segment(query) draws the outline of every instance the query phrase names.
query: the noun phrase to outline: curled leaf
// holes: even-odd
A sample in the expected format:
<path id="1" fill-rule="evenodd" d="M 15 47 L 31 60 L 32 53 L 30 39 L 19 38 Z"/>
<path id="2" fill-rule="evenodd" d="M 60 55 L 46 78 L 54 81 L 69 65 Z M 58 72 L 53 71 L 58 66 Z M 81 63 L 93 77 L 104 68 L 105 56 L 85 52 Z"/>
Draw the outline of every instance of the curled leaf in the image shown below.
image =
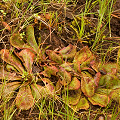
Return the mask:
<path id="1" fill-rule="evenodd" d="M 24 86 L 20 88 L 16 98 L 16 105 L 19 109 L 23 110 L 27 110 L 31 108 L 34 104 L 34 99 L 32 95 L 31 90 L 29 85 L 25 86 Z"/>

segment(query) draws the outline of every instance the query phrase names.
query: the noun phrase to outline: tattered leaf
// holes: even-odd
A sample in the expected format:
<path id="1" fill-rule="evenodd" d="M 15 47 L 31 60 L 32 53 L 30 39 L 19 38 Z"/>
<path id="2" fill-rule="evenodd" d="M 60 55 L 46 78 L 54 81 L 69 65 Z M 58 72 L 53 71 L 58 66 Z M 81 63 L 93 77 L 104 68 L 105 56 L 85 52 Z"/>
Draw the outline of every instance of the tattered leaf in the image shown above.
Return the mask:
<path id="1" fill-rule="evenodd" d="M 88 98 L 89 101 L 94 105 L 98 105 L 102 107 L 106 107 L 107 105 L 110 101 L 110 100 L 109 96 L 101 94 L 95 93 L 94 96 Z"/>
<path id="2" fill-rule="evenodd" d="M 64 100 L 66 104 L 75 105 L 79 102 L 81 95 L 81 90 L 80 89 L 76 90 L 70 90 L 66 91 L 68 90 L 64 91 L 64 95 L 63 93 L 62 98 Z"/>
<path id="3" fill-rule="evenodd" d="M 29 49 L 25 49 L 23 50 L 19 53 L 19 57 L 20 55 L 22 57 L 24 61 L 24 65 L 29 73 L 32 73 L 32 65 L 34 60 L 35 54 L 31 51 Z"/>
<path id="4" fill-rule="evenodd" d="M 27 42 L 32 48 L 33 48 L 36 53 L 39 53 L 39 48 L 36 42 L 34 34 L 34 27 L 31 25 L 30 25 L 26 28 Z"/>
<path id="5" fill-rule="evenodd" d="M 24 69 L 19 58 L 14 54 L 12 53 L 10 53 L 10 51 L 6 49 L 2 49 L 0 52 L 1 54 L 1 58 L 6 62 L 11 65 L 12 65 L 22 74 L 24 70 Z"/>
<path id="6" fill-rule="evenodd" d="M 29 85 L 25 86 L 24 86 L 20 88 L 16 98 L 16 105 L 19 109 L 23 110 L 27 110 L 31 108 L 34 104 L 34 99 L 32 95 L 31 90 Z"/>

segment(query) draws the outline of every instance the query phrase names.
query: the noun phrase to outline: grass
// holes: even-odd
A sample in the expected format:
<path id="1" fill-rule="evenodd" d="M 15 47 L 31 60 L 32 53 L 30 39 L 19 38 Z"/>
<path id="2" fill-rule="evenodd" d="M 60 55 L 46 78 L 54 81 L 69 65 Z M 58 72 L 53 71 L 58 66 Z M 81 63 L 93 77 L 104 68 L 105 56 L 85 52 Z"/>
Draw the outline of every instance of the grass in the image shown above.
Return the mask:
<path id="1" fill-rule="evenodd" d="M 111 28 L 110 24 L 111 18 L 111 14 L 113 11 L 113 6 L 116 2 L 113 0 L 97 0 L 93 2 L 92 0 L 86 0 L 85 4 L 81 6 L 83 8 L 76 14 L 72 13 L 73 18 L 74 19 L 70 18 L 70 23 L 66 23 L 69 22 L 64 18 L 67 16 L 68 12 L 72 6 L 71 1 L 75 7 L 77 3 L 76 1 L 74 2 L 71 0 L 49 0 L 45 1 L 43 0 L 35 2 L 32 0 L 28 2 L 25 3 L 29 5 L 25 8 L 25 10 L 23 14 L 22 9 L 24 9 L 24 3 L 20 3 L 19 0 L 16 1 L 18 2 L 11 2 L 11 4 L 9 0 L 4 0 L 5 4 L 3 4 L 3 6 L 8 9 L 6 10 L 0 11 L 2 13 L 3 21 L 6 21 L 6 15 L 8 11 L 8 10 L 12 11 L 11 16 L 8 21 L 8 25 L 11 25 L 11 21 L 14 21 L 13 22 L 17 20 L 16 24 L 13 23 L 13 30 L 11 30 L 11 34 L 15 33 L 14 32 L 18 31 L 20 32 L 25 30 L 23 29 L 34 21 L 34 18 L 36 18 L 38 23 L 41 24 L 41 26 L 39 26 L 39 30 L 45 30 L 43 29 L 42 24 L 45 28 L 48 27 L 50 32 L 49 33 L 48 38 L 50 35 L 50 41 L 52 41 L 52 35 L 51 37 L 52 32 L 56 30 L 58 34 L 58 36 L 63 39 L 60 35 L 65 32 L 67 28 L 68 33 L 71 32 L 71 27 L 73 33 L 77 34 L 76 35 L 72 35 L 68 38 L 67 42 L 70 43 L 72 38 L 73 41 L 74 39 L 76 46 L 79 42 L 83 44 L 85 43 L 87 44 L 91 43 L 90 47 L 93 52 L 95 53 L 98 51 L 103 51 L 103 52 L 98 53 L 101 55 L 101 60 L 102 62 L 106 62 L 106 58 L 109 52 L 111 52 L 113 49 L 112 45 L 114 44 L 114 40 L 110 43 L 110 41 L 108 41 L 110 44 L 108 48 L 106 49 L 106 53 L 104 53 L 104 46 L 103 47 L 102 43 L 107 42 L 102 38 L 110 36 L 111 38 Z M 78 113 L 72 110 L 69 106 L 65 104 L 64 106 L 63 101 L 57 101 L 57 102 L 53 99 L 48 101 L 46 98 L 38 102 L 36 102 L 35 106 L 31 110 L 31 116 L 34 112 L 34 109 L 37 109 L 36 118 L 40 120 L 43 119 L 50 120 L 48 119 L 55 120 L 59 119 L 66 120 L 79 120 L 79 118 L 82 120 L 85 116 L 87 120 L 91 120 L 91 115 L 93 120 L 95 120 L 99 114 L 104 115 L 105 119 L 106 120 L 107 120 L 108 115 L 111 115 L 111 120 L 115 120 L 119 114 L 120 112 L 117 112 L 118 108 L 117 104 L 116 106 L 115 104 L 111 111 L 110 105 L 105 108 L 98 108 L 95 111 L 91 108 L 88 110 Z M 7 120 L 11 120 L 14 119 L 14 115 L 15 115 L 19 113 L 15 107 L 16 106 L 8 107 L 10 106 L 7 107 L 6 100 L 1 104 L 3 104 L 4 105 L 0 107 L 4 109 L 2 111 L 1 109 L 2 117 L 1 119 Z M 97 21 L 97 25 L 93 26 L 92 31 L 86 30 L 86 26 L 92 26 L 92 21 Z M 45 19 L 47 18 L 41 16 L 37 16 L 39 15 L 33 12 L 37 10 L 38 9 L 37 13 L 42 14 L 45 16 L 47 12 L 48 13 L 50 14 L 50 19 Z M 0 41 L 3 45 L 4 48 L 8 47 L 4 41 L 4 37 L 0 37 Z M 52 8 L 49 12 L 50 5 L 52 5 L 58 9 L 56 11 L 52 11 Z M 104 35 L 104 30 L 105 32 L 107 24 L 109 27 L 109 33 L 108 33 Z M 5 30 L 6 29 L 1 29 L 3 30 L 0 30 L 2 36 Z M 95 6 L 99 6 L 97 10 L 94 12 Z M 59 9 L 63 9 L 62 12 L 59 12 Z M 93 35 L 96 35 L 91 39 L 90 37 Z M 92 16 L 97 16 L 97 18 L 91 17 Z M 63 20 L 60 20 L 62 17 L 63 16 Z M 71 21 L 75 22 L 74 23 L 73 25 Z M 75 8 L 76 12 L 78 8 Z M 39 36 L 39 39 L 41 39 L 41 36 Z M 44 41 L 45 43 L 46 39 L 46 37 Z M 67 96 L 65 97 L 68 97 L 68 93 Z M 66 27 L 69 26 L 68 28 Z M 40 45 L 42 44 L 41 42 Z"/>

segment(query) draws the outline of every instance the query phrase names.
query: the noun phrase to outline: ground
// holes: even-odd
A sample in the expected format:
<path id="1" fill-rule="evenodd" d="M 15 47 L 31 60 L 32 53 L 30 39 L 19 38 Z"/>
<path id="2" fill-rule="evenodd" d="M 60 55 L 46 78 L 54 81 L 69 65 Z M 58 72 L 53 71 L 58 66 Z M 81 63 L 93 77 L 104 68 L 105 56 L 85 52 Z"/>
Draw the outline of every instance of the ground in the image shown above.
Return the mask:
<path id="1" fill-rule="evenodd" d="M 105 24 L 106 26 L 104 31 L 101 36 L 101 38 L 105 41 L 99 41 L 95 46 L 95 48 L 91 48 L 94 42 L 97 25 L 98 21 L 97 20 L 98 16 L 97 11 L 98 13 L 99 6 L 97 5 L 92 9 L 89 11 L 95 13 L 96 11 L 96 14 L 87 15 L 85 21 L 86 22 L 85 29 L 85 35 L 82 36 L 82 39 L 78 36 L 76 32 L 76 28 L 79 29 L 77 25 L 74 22 L 74 17 L 72 16 L 78 15 L 85 7 L 85 0 L 81 0 L 81 2 L 77 2 L 74 5 L 71 1 L 65 10 L 65 8 L 64 4 L 60 5 L 62 4 L 51 3 L 47 5 L 46 13 L 49 13 L 53 11 L 57 11 L 57 18 L 52 18 L 51 22 L 52 20 L 51 28 L 47 25 L 43 23 L 42 22 L 40 27 L 40 20 L 36 18 L 33 17 L 33 18 L 30 23 L 30 24 L 34 23 L 35 32 L 35 36 L 38 43 L 39 41 L 38 37 L 39 38 L 41 38 L 42 47 L 44 48 L 50 45 L 49 49 L 53 50 L 58 49 L 65 47 L 70 44 L 76 45 L 79 51 L 82 47 L 87 45 L 96 56 L 99 59 L 105 59 L 105 61 L 114 62 L 116 61 L 117 53 L 118 49 L 113 49 L 111 52 L 107 51 L 111 44 L 114 48 L 115 47 L 119 45 L 120 35 L 120 0 L 117 0 L 113 6 L 113 11 L 111 15 L 110 25 L 105 23 L 107 19 L 102 22 L 100 30 L 104 29 Z M 1 19 L 0 24 L 0 50 L 3 49 L 7 48 L 8 49 L 12 49 L 11 45 L 10 45 L 9 41 L 11 34 L 11 30 L 8 29 L 10 28 L 4 29 L 6 27 L 6 23 L 8 23 L 12 30 L 12 33 L 16 29 L 21 33 L 25 32 L 25 28 L 21 30 L 21 26 L 24 26 L 25 21 L 25 17 L 27 20 L 31 15 L 39 12 L 42 11 L 43 6 L 41 5 L 39 8 L 39 3 L 34 0 L 31 6 L 35 4 L 35 6 L 33 9 L 29 9 L 22 20 L 20 22 L 20 18 L 24 13 L 29 5 L 30 4 L 26 2 L 22 6 L 21 3 L 17 3 L 21 6 L 18 11 L 20 14 L 16 14 L 16 18 L 15 19 L 15 14 L 12 10 L 13 8 L 17 10 L 18 9 L 14 7 L 16 6 L 12 6 L 8 3 L 2 2 L 0 2 L 0 15 Z M 98 117 L 102 116 L 107 120 L 111 120 L 111 116 L 117 114 L 117 110 L 116 109 L 116 113 L 112 113 L 112 111 L 118 103 L 112 102 L 111 106 L 109 109 L 101 108 L 98 106 L 89 105 L 91 110 L 81 110 L 76 113 L 75 114 L 78 119 L 88 120 L 104 120 Z M 22 111 L 16 110 L 15 114 L 13 116 L 13 120 L 31 120 L 35 119 L 35 120 L 39 118 L 39 109 L 36 107 L 26 111 Z M 46 21 L 46 23 L 50 21 L 50 18 L 47 18 L 43 13 L 45 12 L 41 13 L 40 13 L 41 17 Z M 51 115 L 48 115 L 45 119 L 43 115 L 42 120 L 48 120 L 46 119 L 52 120 Z M 65 119 L 60 116 L 56 116 L 53 118 L 57 120 L 61 120 Z M 1 110 L 0 113 L 0 120 L 4 115 L 3 110 Z M 62 104 L 58 102 L 56 103 L 59 109 L 60 107 L 61 109 Z M 81 21 L 80 17 L 76 18 L 79 22 L 78 24 L 81 25 Z M 119 120 L 120 116 L 120 112 L 116 119 L 117 120 Z M 0 60 L 1 65 L 3 61 L 0 58 Z M 35 65 L 33 65 L 34 67 L 33 71 L 34 70 L 36 70 Z M 102 52 L 100 49 L 102 45 Z M 106 55 L 104 58 L 104 53 L 106 53 Z M 72 27 L 69 26 L 73 23 Z M 55 113 L 57 109 L 58 108 L 55 108 Z M 111 33 L 110 31 L 111 28 Z"/>

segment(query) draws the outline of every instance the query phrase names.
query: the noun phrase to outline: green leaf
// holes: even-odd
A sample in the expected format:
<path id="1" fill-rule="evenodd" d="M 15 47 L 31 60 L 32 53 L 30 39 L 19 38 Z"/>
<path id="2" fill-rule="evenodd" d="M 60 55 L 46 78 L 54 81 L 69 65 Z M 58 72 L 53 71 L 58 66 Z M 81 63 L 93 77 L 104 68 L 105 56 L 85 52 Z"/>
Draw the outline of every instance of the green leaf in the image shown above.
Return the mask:
<path id="1" fill-rule="evenodd" d="M 50 57 L 48 58 L 57 63 L 58 63 L 62 64 L 63 63 L 62 56 L 55 53 L 54 51 L 50 50 L 46 50 L 46 54 Z"/>
<path id="2" fill-rule="evenodd" d="M 115 89 L 111 91 L 109 97 L 110 95 L 110 99 L 111 98 L 120 104 L 120 88 L 116 88 L 118 89 Z"/>
<path id="3" fill-rule="evenodd" d="M 19 58 L 17 57 L 18 56 L 12 53 L 10 53 L 10 51 L 6 49 L 2 49 L 0 52 L 2 60 L 3 60 L 9 64 L 14 66 L 21 74 L 23 73 L 24 69 Z"/>
<path id="4" fill-rule="evenodd" d="M 81 89 L 84 94 L 88 97 L 90 97 L 94 95 L 95 91 L 95 85 L 94 80 L 89 74 L 85 74 L 88 72 L 84 73 L 82 71 L 81 85 Z"/>
<path id="5" fill-rule="evenodd" d="M 78 90 L 80 87 L 80 81 L 75 77 L 74 77 L 68 87 L 69 90 Z"/>
<path id="6" fill-rule="evenodd" d="M 67 72 L 64 68 L 60 67 L 60 69 L 58 73 L 59 77 L 60 75 L 61 80 L 61 84 L 64 85 L 68 85 L 71 81 L 71 74 Z"/>
<path id="7" fill-rule="evenodd" d="M 87 98 L 81 98 L 78 103 L 77 105 L 73 106 L 71 106 L 74 110 L 79 111 L 81 109 L 85 109 L 86 111 L 89 107 L 89 104 L 87 100 L 85 99 Z"/>
<path id="8" fill-rule="evenodd" d="M 31 88 L 33 96 L 36 100 L 39 100 L 43 98 L 43 97 L 47 97 L 47 94 L 45 90 L 45 87 L 44 87 L 40 85 L 35 84 L 31 84 Z"/>
<path id="9" fill-rule="evenodd" d="M 30 25 L 26 28 L 27 42 L 32 48 L 33 48 L 36 53 L 39 53 L 39 48 L 36 42 L 34 34 L 34 27 L 31 25 Z"/>
<path id="10" fill-rule="evenodd" d="M 29 45 L 25 44 L 25 43 L 22 38 L 21 39 L 20 33 L 17 33 L 13 34 L 10 38 L 10 44 L 16 48 L 18 49 L 22 49 L 27 48 L 32 49 Z"/>
<path id="11" fill-rule="evenodd" d="M 107 105 L 110 101 L 110 100 L 109 96 L 101 94 L 95 93 L 94 96 L 88 98 L 89 101 L 94 105 L 98 105 L 102 107 L 106 107 Z"/>
<path id="12" fill-rule="evenodd" d="M 76 46 L 74 46 L 72 44 L 68 45 L 67 47 L 65 47 L 58 52 L 61 53 L 64 59 L 65 58 L 74 58 L 74 57 L 76 53 Z"/>
<path id="13" fill-rule="evenodd" d="M 24 63 L 24 65 L 29 73 L 32 73 L 32 66 L 35 56 L 35 54 L 31 51 L 29 49 L 25 49 L 23 50 L 19 53 L 19 57 L 20 55 L 23 59 Z"/>
<path id="14" fill-rule="evenodd" d="M 65 90 L 67 91 L 63 90 L 64 92 L 62 96 L 62 98 L 65 102 L 66 104 L 75 105 L 79 102 L 81 95 L 81 90 L 79 89 L 77 90 L 67 90 L 69 91 Z M 68 92 L 68 96 L 67 94 Z"/>
<path id="15" fill-rule="evenodd" d="M 18 93 L 17 94 L 16 101 L 16 105 L 19 109 L 23 110 L 27 110 L 31 108 L 32 106 L 33 108 L 34 103 L 34 99 L 32 95 L 31 90 L 29 85 L 25 86 L 24 86 L 20 88 Z"/>

